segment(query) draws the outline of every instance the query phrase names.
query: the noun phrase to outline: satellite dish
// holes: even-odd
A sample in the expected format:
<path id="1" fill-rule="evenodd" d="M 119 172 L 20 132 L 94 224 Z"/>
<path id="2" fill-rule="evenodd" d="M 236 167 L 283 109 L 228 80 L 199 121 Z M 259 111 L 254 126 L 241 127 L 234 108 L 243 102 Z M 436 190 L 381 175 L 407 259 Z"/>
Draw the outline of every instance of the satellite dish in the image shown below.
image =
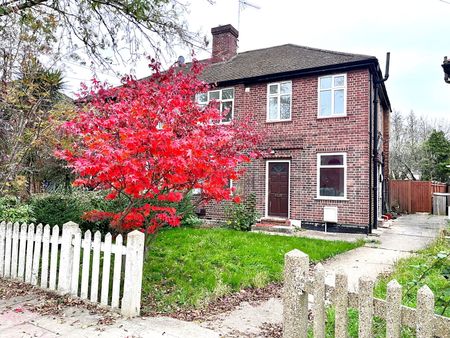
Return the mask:
<path id="1" fill-rule="evenodd" d="M 177 62 L 180 67 L 185 64 L 185 60 L 184 56 L 179 56 Z"/>

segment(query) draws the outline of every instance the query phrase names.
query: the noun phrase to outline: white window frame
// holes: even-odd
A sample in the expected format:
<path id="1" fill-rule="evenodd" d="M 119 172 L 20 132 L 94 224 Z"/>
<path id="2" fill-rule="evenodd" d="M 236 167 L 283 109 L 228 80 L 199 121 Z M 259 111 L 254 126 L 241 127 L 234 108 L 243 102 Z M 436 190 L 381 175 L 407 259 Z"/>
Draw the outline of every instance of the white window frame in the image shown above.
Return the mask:
<path id="1" fill-rule="evenodd" d="M 317 116 L 319 119 L 326 118 L 330 118 L 343 117 L 347 116 L 347 73 L 337 74 L 329 75 L 318 77 L 318 96 L 317 94 L 318 102 L 318 107 Z M 321 91 L 327 91 L 331 90 L 331 116 L 321 116 L 320 108 L 321 106 L 320 97 Z M 344 89 L 344 110 L 343 114 L 334 114 L 335 103 L 334 96 L 335 91 Z M 332 82 L 331 88 L 321 89 L 320 85 L 321 79 L 331 77 L 331 84 Z M 334 81 L 336 77 L 341 77 L 342 75 L 344 78 L 344 86 L 334 86 Z"/>
<path id="2" fill-rule="evenodd" d="M 317 153 L 317 181 L 316 199 L 327 200 L 347 200 L 347 153 L 343 152 L 337 152 L 333 153 Z M 344 196 L 320 196 L 320 168 L 344 168 Z M 321 156 L 343 156 L 343 165 L 331 165 L 321 166 Z"/>
<path id="3" fill-rule="evenodd" d="M 266 117 L 266 122 L 282 122 L 291 121 L 292 119 L 292 81 L 283 81 L 279 82 L 269 83 L 267 86 L 267 95 L 266 112 L 267 110 Z M 281 84 L 285 84 L 283 83 L 290 83 L 291 90 L 289 94 L 290 96 L 290 115 L 289 119 L 281 119 L 281 110 L 280 97 L 283 95 L 288 95 L 286 94 L 281 94 Z M 268 100 L 272 97 L 277 97 L 278 109 L 277 119 L 271 119 L 269 110 L 270 100 Z M 277 94 L 270 94 L 270 86 L 274 86 L 272 85 L 277 85 L 278 87 Z"/>
<path id="4" fill-rule="evenodd" d="M 268 215 L 269 195 L 269 163 L 287 163 L 289 164 L 288 177 L 288 212 L 287 219 L 290 219 L 291 197 L 291 160 L 266 160 L 266 167 L 265 188 L 265 218 L 270 219 L 282 219 L 284 220 L 286 218 L 271 216 Z"/>
<path id="5" fill-rule="evenodd" d="M 229 124 L 233 121 L 234 117 L 235 104 L 234 102 L 235 96 L 235 92 L 234 87 L 226 87 L 228 88 L 215 89 L 211 90 L 206 93 L 207 95 L 207 101 L 201 101 L 199 100 L 200 96 L 200 94 L 196 95 L 196 103 L 202 106 L 205 106 L 210 103 L 211 99 L 211 93 L 218 92 L 219 92 L 219 99 L 214 99 L 220 104 L 219 108 L 222 113 L 223 103 L 230 102 L 232 102 L 231 117 L 230 121 L 223 121 L 221 118 L 220 124 Z M 222 94 L 224 90 L 230 90 L 230 88 L 233 92 L 233 98 L 231 99 L 222 99 Z"/>

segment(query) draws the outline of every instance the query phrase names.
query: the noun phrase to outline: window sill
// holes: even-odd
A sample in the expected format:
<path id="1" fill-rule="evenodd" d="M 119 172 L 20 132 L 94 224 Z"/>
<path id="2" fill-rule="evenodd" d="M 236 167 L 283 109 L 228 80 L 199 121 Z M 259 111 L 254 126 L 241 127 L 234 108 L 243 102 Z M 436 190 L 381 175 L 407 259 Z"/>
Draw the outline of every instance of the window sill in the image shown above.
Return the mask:
<path id="1" fill-rule="evenodd" d="M 276 123 L 291 122 L 292 122 L 292 119 L 288 119 L 284 120 L 266 120 L 266 123 L 271 124 Z"/>
<path id="2" fill-rule="evenodd" d="M 346 114 L 344 115 L 340 115 L 324 116 L 317 116 L 317 119 L 327 119 L 340 118 L 344 118 L 349 116 Z"/>
<path id="3" fill-rule="evenodd" d="M 332 201 L 348 201 L 350 200 L 346 197 L 315 197 L 314 200 Z"/>

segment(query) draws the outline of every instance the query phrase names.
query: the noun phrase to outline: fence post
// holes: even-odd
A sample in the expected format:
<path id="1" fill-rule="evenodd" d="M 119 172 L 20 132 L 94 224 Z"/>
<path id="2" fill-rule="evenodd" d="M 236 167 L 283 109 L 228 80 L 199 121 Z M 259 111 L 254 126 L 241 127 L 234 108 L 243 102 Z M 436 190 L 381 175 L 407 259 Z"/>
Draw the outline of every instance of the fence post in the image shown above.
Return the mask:
<path id="1" fill-rule="evenodd" d="M 433 330 L 434 308 L 434 294 L 427 285 L 425 285 L 419 289 L 417 293 L 417 298 L 416 321 L 416 332 L 417 338 L 429 338 L 433 337 Z"/>
<path id="2" fill-rule="evenodd" d="M 121 312 L 124 317 L 131 317 L 138 316 L 140 313 L 140 307 L 141 293 L 143 269 L 144 251 L 145 236 L 144 233 L 137 230 L 134 230 L 128 234 L 127 238 L 126 255 L 125 268 L 124 285 L 123 289 L 124 291 L 122 301 Z"/>
<path id="3" fill-rule="evenodd" d="M 364 276 L 359 279 L 359 291 L 358 289 L 359 297 L 359 338 L 372 338 L 372 326 L 374 310 L 373 309 L 373 293 L 374 281 L 368 277 Z"/>
<path id="4" fill-rule="evenodd" d="M 314 304 L 313 309 L 314 321 L 313 328 L 314 338 L 325 338 L 325 323 L 326 319 L 325 314 L 325 272 L 324 268 L 321 263 L 318 263 L 315 268 L 314 275 L 315 286 L 314 293 Z"/>
<path id="5" fill-rule="evenodd" d="M 3 277 L 4 272 L 5 254 L 5 249 L 6 229 L 6 221 L 5 223 L 4 221 L 0 223 L 0 277 Z"/>
<path id="6" fill-rule="evenodd" d="M 60 262 L 58 280 L 58 291 L 63 294 L 71 292 L 72 269 L 73 265 L 73 251 L 72 240 L 76 232 L 79 231 L 79 225 L 73 222 L 68 222 L 63 225 L 61 241 Z"/>
<path id="7" fill-rule="evenodd" d="M 391 280 L 387 285 L 387 289 L 386 306 L 387 306 L 386 313 L 386 338 L 400 338 L 401 334 L 401 308 L 402 288 L 400 284 L 395 280 Z"/>
<path id="8" fill-rule="evenodd" d="M 343 270 L 339 270 L 336 274 L 335 279 L 335 292 L 334 296 L 335 308 L 335 338 L 345 338 L 349 335 L 347 334 L 348 322 L 348 284 L 348 278 L 346 274 Z"/>
<path id="9" fill-rule="evenodd" d="M 285 255 L 284 285 L 283 292 L 283 338 L 302 338 L 307 337 L 308 311 L 308 295 L 304 290 L 305 279 L 308 271 L 309 271 L 309 257 L 304 253 L 296 249 L 294 249 Z"/>

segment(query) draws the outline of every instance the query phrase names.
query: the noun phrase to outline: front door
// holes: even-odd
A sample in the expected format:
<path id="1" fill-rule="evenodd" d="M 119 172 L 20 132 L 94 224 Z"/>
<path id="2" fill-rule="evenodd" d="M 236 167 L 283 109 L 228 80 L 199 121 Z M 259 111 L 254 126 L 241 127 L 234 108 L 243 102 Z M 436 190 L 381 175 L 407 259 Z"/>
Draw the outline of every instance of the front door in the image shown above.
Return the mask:
<path id="1" fill-rule="evenodd" d="M 268 216 L 288 218 L 289 191 L 289 162 L 268 162 Z"/>

